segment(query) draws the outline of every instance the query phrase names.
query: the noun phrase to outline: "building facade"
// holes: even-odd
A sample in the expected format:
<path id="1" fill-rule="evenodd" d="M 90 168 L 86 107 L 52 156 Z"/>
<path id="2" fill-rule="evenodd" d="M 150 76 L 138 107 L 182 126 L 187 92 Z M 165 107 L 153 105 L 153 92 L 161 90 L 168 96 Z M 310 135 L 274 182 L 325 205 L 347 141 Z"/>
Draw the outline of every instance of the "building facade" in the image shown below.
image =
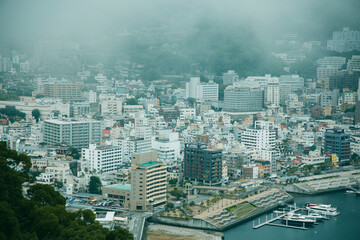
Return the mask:
<path id="1" fill-rule="evenodd" d="M 350 146 L 350 134 L 345 133 L 344 129 L 327 129 L 324 136 L 324 152 L 327 153 L 325 152 L 336 154 L 340 162 L 340 165 L 344 165 L 348 163 L 350 158 L 351 153 Z"/>
<path id="2" fill-rule="evenodd" d="M 222 151 L 218 149 L 213 149 L 207 148 L 206 144 L 202 143 L 186 143 L 184 151 L 184 178 L 189 180 L 203 182 L 209 184 L 217 184 L 221 181 L 222 175 Z"/>
<path id="3" fill-rule="evenodd" d="M 90 120 L 77 121 L 73 121 L 70 119 L 62 120 L 56 119 L 44 120 L 44 142 L 49 145 L 53 145 L 60 144 L 64 143 L 77 149 L 89 147 L 89 143 L 99 144 L 101 140 L 101 130 L 100 121 Z"/>

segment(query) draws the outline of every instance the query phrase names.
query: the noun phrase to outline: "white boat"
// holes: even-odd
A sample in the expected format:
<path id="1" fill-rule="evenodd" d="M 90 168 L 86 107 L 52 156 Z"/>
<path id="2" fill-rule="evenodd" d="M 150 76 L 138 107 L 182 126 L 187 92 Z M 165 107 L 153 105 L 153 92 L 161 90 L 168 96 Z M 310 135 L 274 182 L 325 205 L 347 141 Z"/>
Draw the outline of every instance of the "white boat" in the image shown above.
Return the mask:
<path id="1" fill-rule="evenodd" d="M 319 204 L 311 204 L 309 203 L 305 205 L 305 209 L 311 212 L 322 214 L 326 216 L 330 215 L 331 216 L 335 216 L 339 214 L 339 213 L 335 207 L 331 207 L 331 205 Z"/>
<path id="2" fill-rule="evenodd" d="M 288 224 L 298 225 L 307 226 L 312 225 L 316 223 L 316 220 L 307 218 L 305 215 L 291 213 L 287 213 L 282 219 L 282 221 Z"/>
<path id="3" fill-rule="evenodd" d="M 313 212 L 309 212 L 309 213 L 306 217 L 310 219 L 313 219 L 317 221 L 326 220 L 327 220 L 329 219 L 325 216 L 321 214 Z"/>
<path id="4" fill-rule="evenodd" d="M 356 192 L 352 190 L 348 190 L 344 193 L 348 194 L 352 194 L 356 193 Z"/>

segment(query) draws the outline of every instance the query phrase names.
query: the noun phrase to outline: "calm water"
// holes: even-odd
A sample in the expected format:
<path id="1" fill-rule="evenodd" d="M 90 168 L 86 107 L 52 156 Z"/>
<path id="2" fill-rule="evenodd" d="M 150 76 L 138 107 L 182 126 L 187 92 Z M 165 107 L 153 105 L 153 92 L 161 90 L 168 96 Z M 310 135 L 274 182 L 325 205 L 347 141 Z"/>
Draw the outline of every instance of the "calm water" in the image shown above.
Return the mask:
<path id="1" fill-rule="evenodd" d="M 242 239 L 254 239 L 277 240 L 281 239 L 292 240 L 297 239 L 301 240 L 305 239 L 308 240 L 312 239 L 323 240 L 335 240 L 339 239 L 344 240 L 360 240 L 360 196 L 356 196 L 355 194 L 345 194 L 345 192 L 337 192 L 313 196 L 293 195 L 295 198 L 294 202 L 299 206 L 303 206 L 307 202 L 316 203 L 331 204 L 335 207 L 337 207 L 341 214 L 324 221 L 319 224 L 309 228 L 308 230 L 301 230 L 270 226 L 265 226 L 255 230 L 252 227 L 253 222 L 252 220 L 228 230 L 225 233 L 225 240 Z M 260 217 L 262 222 L 266 220 L 264 215 Z M 259 216 L 253 220 L 258 221 Z"/>

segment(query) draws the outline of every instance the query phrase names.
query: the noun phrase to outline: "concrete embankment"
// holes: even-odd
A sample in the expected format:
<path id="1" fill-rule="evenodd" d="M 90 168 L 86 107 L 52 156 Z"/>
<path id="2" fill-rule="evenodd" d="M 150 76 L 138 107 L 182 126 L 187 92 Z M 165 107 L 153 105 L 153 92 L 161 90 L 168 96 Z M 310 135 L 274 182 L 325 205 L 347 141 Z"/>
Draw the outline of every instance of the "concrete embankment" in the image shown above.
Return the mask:
<path id="1" fill-rule="evenodd" d="M 217 213 L 212 213 L 210 212 L 209 216 L 204 216 L 201 218 L 197 218 L 195 217 L 189 220 L 174 217 L 154 216 L 150 219 L 151 222 L 183 227 L 196 229 L 216 231 L 223 231 L 241 223 L 249 220 L 255 217 L 282 206 L 284 203 L 293 202 L 293 197 L 280 189 L 268 191 L 263 193 L 258 196 L 252 196 L 252 201 L 249 201 L 252 205 L 255 211 L 250 212 L 241 217 L 237 217 L 232 213 L 224 209 L 220 209 Z M 225 212 L 226 212 L 226 221 L 222 220 L 217 222 L 213 216 L 218 216 Z M 244 198 L 244 201 L 238 203 L 232 206 L 242 205 L 242 203 L 247 202 Z"/>
<path id="2" fill-rule="evenodd" d="M 309 181 L 290 184 L 282 187 L 282 189 L 288 192 L 293 193 L 304 194 L 311 195 L 324 193 L 328 192 L 344 190 L 350 187 L 353 187 L 358 185 L 360 181 L 360 175 L 351 175 L 347 176 L 333 176 L 329 178 L 322 179 Z"/>

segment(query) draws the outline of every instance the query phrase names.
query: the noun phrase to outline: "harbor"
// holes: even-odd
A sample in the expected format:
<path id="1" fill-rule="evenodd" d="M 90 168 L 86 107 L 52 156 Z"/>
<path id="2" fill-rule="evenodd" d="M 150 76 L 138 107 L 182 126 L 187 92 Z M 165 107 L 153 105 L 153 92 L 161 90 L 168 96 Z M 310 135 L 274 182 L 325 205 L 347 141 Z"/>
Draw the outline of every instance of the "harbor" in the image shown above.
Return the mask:
<path id="1" fill-rule="evenodd" d="M 324 220 L 328 220 L 327 214 L 335 216 L 341 214 L 335 210 L 337 209 L 330 206 L 331 205 L 317 204 L 309 204 L 303 208 L 298 208 L 295 203 L 294 205 L 289 205 L 289 210 L 282 209 L 282 211 L 274 211 L 268 218 L 268 215 L 265 216 L 265 220 L 263 223 L 259 217 L 258 224 L 255 224 L 255 221 L 253 221 L 253 229 L 257 229 L 266 225 L 271 226 L 299 229 L 302 230 L 308 230 L 307 226 L 315 225 L 319 224 L 320 221 Z M 297 214 L 301 211 L 307 211 L 308 215 Z M 274 223 L 280 221 L 283 223 Z M 276 216 L 273 215 L 276 214 Z"/>
<path id="2" fill-rule="evenodd" d="M 338 191 L 336 192 L 326 193 L 318 195 L 307 195 L 293 194 L 295 201 L 300 208 L 309 202 L 314 203 L 326 203 L 337 207 L 337 209 L 341 214 L 333 217 L 327 216 L 328 220 L 325 219 L 311 227 L 307 227 L 303 230 L 298 228 L 283 226 L 286 224 L 276 221 L 255 229 L 252 227 L 259 224 L 259 217 L 260 219 L 260 223 L 264 223 L 266 220 L 266 215 L 269 221 L 271 218 L 271 211 L 258 216 L 250 221 L 243 223 L 225 231 L 224 236 L 225 240 L 239 239 L 241 235 L 241 239 L 260 239 L 265 236 L 267 240 L 285 239 L 291 237 L 290 239 L 298 240 L 307 239 L 326 240 L 333 239 L 359 239 L 360 234 L 360 230 L 358 227 L 360 224 L 360 198 L 354 194 L 345 194 L 345 191 Z M 278 215 L 281 215 L 283 211 L 279 210 Z M 276 217 L 276 213 L 273 212 L 273 217 Z M 298 227 L 302 226 L 294 226 Z"/>

